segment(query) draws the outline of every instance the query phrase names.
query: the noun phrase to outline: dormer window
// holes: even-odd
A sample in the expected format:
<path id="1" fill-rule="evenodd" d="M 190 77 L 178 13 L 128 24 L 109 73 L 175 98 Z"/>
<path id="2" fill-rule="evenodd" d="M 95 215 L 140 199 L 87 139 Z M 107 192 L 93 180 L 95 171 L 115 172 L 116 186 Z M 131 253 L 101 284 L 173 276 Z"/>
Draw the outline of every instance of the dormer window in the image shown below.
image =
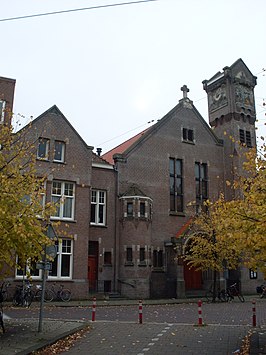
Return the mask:
<path id="1" fill-rule="evenodd" d="M 194 143 L 194 131 L 192 129 L 184 128 L 183 127 L 182 134 L 182 138 L 184 142 Z"/>

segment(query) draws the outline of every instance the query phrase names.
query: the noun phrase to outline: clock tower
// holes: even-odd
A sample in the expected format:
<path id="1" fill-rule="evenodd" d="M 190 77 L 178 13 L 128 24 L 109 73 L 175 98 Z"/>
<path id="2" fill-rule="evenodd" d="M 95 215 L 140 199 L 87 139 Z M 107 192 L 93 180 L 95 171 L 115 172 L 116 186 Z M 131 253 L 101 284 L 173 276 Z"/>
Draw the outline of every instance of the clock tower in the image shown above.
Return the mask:
<path id="1" fill-rule="evenodd" d="M 240 147 L 243 146 L 249 148 L 256 146 L 256 138 L 255 123 L 256 117 L 254 93 L 254 88 L 256 84 L 256 77 L 250 71 L 241 58 L 229 67 L 225 67 L 222 72 L 215 74 L 211 79 L 203 81 L 203 87 L 208 96 L 208 106 L 209 122 L 216 135 L 224 141 L 224 154 L 225 180 L 232 181 L 236 178 L 236 174 L 241 174 L 243 156 L 240 152 Z M 230 198 L 234 197 L 232 189 L 227 188 L 226 192 L 226 196 Z"/>

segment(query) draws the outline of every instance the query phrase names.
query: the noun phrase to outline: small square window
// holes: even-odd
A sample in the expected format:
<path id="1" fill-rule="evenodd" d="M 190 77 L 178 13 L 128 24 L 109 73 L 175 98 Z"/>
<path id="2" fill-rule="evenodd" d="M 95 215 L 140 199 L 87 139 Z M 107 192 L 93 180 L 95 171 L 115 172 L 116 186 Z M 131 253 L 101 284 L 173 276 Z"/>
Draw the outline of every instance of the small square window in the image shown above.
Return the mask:
<path id="1" fill-rule="evenodd" d="M 61 141 L 55 141 L 54 156 L 54 161 L 59 162 L 64 162 L 65 158 L 65 143 Z"/>
<path id="2" fill-rule="evenodd" d="M 194 143 L 194 131 L 191 129 L 183 128 L 183 141 L 190 142 L 190 143 Z"/>
<path id="3" fill-rule="evenodd" d="M 249 269 L 249 273 L 250 279 L 257 279 L 257 271 L 255 271 L 251 269 Z"/>
<path id="4" fill-rule="evenodd" d="M 39 159 L 48 160 L 49 148 L 49 139 L 43 138 L 39 138 L 38 146 L 37 157 Z"/>

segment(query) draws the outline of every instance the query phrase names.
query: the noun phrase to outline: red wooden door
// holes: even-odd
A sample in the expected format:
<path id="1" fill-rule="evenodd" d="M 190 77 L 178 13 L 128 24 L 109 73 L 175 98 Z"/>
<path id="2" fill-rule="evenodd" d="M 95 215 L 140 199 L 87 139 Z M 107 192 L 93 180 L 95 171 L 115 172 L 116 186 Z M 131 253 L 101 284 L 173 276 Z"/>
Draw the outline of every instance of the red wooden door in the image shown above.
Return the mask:
<path id="1" fill-rule="evenodd" d="M 202 273 L 201 271 L 197 271 L 195 268 L 188 265 L 184 261 L 184 272 L 185 286 L 186 290 L 201 289 L 202 289 Z"/>
<path id="2" fill-rule="evenodd" d="M 96 291 L 97 281 L 97 257 L 92 255 L 91 255 L 89 256 L 88 257 L 88 271 L 89 289 L 92 290 Z"/>

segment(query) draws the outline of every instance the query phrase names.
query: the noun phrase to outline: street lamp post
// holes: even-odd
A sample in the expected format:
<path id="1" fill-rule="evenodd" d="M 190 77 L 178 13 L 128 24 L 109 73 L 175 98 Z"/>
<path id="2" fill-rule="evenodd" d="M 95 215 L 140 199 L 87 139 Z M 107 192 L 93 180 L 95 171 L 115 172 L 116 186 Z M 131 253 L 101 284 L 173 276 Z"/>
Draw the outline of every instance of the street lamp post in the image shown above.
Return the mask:
<path id="1" fill-rule="evenodd" d="M 37 268 L 41 269 L 43 270 L 42 275 L 42 291 L 40 305 L 39 319 L 38 332 L 42 332 L 43 315 L 43 311 L 45 295 L 45 287 L 48 269 L 49 271 L 51 268 L 51 262 L 48 260 L 47 262 L 47 255 L 48 257 L 53 259 L 55 258 L 57 253 L 57 249 L 55 245 L 50 245 L 52 246 L 44 246 L 44 252 L 43 257 L 41 262 L 37 263 Z M 53 240 L 58 239 L 58 238 L 50 221 L 47 225 L 47 235 L 49 239 Z"/>

